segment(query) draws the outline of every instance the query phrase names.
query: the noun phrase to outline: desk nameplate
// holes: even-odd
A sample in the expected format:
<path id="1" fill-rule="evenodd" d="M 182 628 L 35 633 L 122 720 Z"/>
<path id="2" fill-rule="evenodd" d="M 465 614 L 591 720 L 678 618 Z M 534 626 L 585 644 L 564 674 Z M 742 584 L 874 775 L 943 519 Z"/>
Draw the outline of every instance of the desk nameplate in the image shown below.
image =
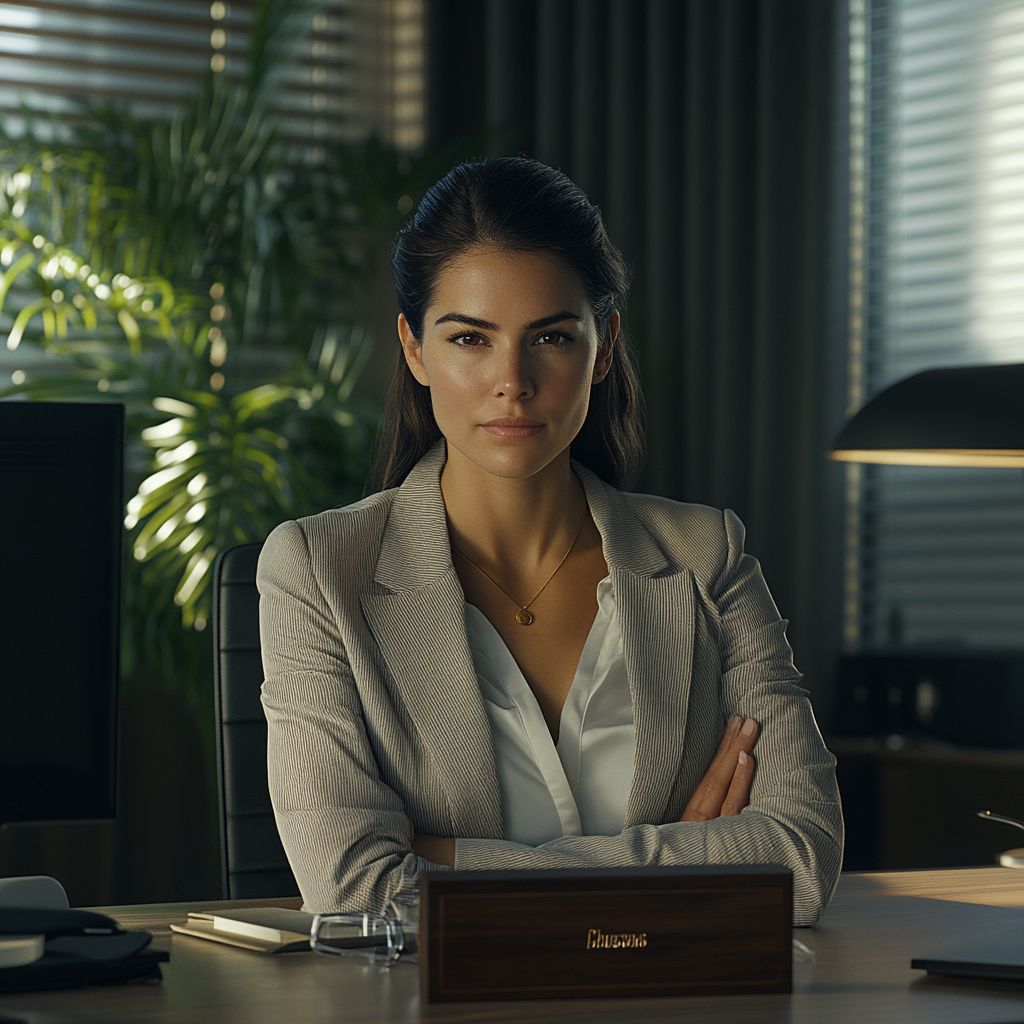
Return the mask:
<path id="1" fill-rule="evenodd" d="M 425 874 L 421 884 L 420 957 L 422 994 L 428 1002 L 791 992 L 792 984 L 792 875 L 788 869 L 772 865 L 570 871 L 452 872 Z"/>

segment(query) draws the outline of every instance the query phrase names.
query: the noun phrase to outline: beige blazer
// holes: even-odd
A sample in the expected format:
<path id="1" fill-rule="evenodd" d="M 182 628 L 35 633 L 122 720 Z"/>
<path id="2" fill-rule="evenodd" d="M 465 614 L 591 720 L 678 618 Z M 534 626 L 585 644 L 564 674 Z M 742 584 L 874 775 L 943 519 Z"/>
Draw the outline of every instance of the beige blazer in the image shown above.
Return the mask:
<path id="1" fill-rule="evenodd" d="M 457 838 L 457 870 L 775 862 L 794 870 L 795 923 L 814 923 L 832 895 L 840 871 L 843 829 L 833 758 L 823 744 L 775 607 L 754 558 L 742 553 L 743 528 L 735 514 L 647 495 L 623 494 L 574 463 L 602 541 L 619 613 L 636 730 L 635 772 L 621 835 L 564 837 L 535 848 L 505 841 L 493 748 L 464 627 L 464 595 L 452 563 L 439 477 L 446 457 L 442 441 L 419 462 L 402 485 L 349 506 L 277 527 L 263 549 L 258 571 L 270 790 L 281 837 L 308 910 L 380 910 L 390 898 L 413 899 L 424 862 L 411 852 L 408 818 L 419 833 Z M 734 714 L 753 716 L 762 724 L 750 805 L 738 816 L 696 823 L 677 821 L 716 750 L 726 718 Z"/>

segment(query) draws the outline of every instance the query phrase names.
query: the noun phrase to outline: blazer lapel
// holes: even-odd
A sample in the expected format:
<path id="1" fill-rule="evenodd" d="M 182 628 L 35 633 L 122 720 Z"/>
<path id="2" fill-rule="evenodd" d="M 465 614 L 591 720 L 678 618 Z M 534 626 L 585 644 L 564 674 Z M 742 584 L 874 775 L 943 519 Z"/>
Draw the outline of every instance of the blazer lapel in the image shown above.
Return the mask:
<path id="1" fill-rule="evenodd" d="M 620 571 L 613 574 L 622 632 L 626 667 L 632 698 L 636 743 L 634 778 L 626 809 L 624 827 L 645 823 L 661 824 L 682 766 L 691 675 L 694 628 L 693 583 L 689 570 L 681 569 L 666 577 L 646 578 Z"/>
<path id="2" fill-rule="evenodd" d="M 630 686 L 636 741 L 633 782 L 627 804 L 624 826 L 662 823 L 682 765 L 695 633 L 694 581 L 690 570 L 672 565 L 656 542 L 635 516 L 623 496 L 580 465 L 573 467 L 584 485 L 593 518 L 601 534 L 620 619 L 626 668 Z"/>
<path id="3" fill-rule="evenodd" d="M 464 595 L 452 564 L 439 476 L 445 460 L 444 445 L 438 444 L 418 463 L 398 492 L 385 529 L 375 576 L 375 589 L 360 598 L 364 616 L 426 748 L 443 781 L 451 807 L 453 836 L 480 838 L 503 838 L 500 796 L 488 719 L 481 699 L 464 627 Z"/>

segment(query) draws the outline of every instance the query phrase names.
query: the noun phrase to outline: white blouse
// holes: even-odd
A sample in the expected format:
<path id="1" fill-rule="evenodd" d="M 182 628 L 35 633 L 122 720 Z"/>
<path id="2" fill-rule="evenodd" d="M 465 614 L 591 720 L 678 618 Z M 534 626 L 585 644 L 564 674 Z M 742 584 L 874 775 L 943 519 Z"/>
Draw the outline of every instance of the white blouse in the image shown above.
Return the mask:
<path id="1" fill-rule="evenodd" d="M 635 732 L 619 622 L 610 579 L 606 577 L 597 588 L 598 610 L 562 711 L 557 747 L 553 741 L 537 701 L 513 656 L 486 616 L 473 605 L 465 603 L 466 631 L 481 692 L 490 721 L 502 804 L 505 839 L 534 847 L 563 836 L 620 834 L 634 771 Z"/>

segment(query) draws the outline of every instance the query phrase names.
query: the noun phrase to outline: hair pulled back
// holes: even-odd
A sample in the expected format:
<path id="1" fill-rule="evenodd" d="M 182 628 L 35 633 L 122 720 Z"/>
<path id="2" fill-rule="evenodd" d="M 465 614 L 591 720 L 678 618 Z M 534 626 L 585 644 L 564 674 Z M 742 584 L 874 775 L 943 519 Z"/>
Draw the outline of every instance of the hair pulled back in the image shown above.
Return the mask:
<path id="1" fill-rule="evenodd" d="M 415 337 L 422 341 L 424 316 L 434 294 L 439 274 L 454 260 L 476 245 L 509 251 L 544 254 L 561 261 L 579 276 L 602 343 L 609 343 L 609 318 L 624 306 L 629 280 L 627 264 L 609 239 L 599 212 L 580 189 L 562 172 L 534 160 L 510 157 L 458 165 L 426 192 L 410 222 L 397 235 L 389 257 L 396 281 L 399 307 Z M 637 375 L 624 337 L 620 334 L 608 375 L 593 388 L 587 418 L 571 446 L 571 455 L 613 486 L 625 488 L 635 480 L 643 459 L 643 406 Z M 382 488 L 397 486 L 441 435 L 433 414 L 429 389 L 416 381 L 399 351 L 397 368 L 386 399 L 374 475 Z"/>

